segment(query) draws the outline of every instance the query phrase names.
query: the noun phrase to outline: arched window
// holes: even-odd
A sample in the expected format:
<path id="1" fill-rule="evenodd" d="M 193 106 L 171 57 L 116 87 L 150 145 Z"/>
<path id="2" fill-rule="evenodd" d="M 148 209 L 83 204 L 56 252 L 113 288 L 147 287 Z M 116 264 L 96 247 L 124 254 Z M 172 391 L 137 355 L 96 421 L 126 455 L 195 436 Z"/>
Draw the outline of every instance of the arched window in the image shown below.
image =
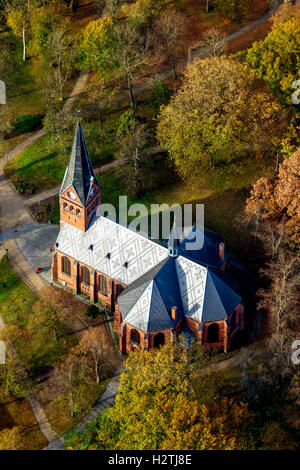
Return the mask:
<path id="1" fill-rule="evenodd" d="M 234 311 L 231 316 L 230 319 L 231 329 L 232 333 L 235 329 L 236 327 L 236 312 Z"/>
<path id="2" fill-rule="evenodd" d="M 118 284 L 117 287 L 117 293 L 116 291 L 117 294 L 117 298 L 119 296 L 124 289 L 122 285 Z"/>
<path id="3" fill-rule="evenodd" d="M 68 210 L 68 205 L 65 201 L 63 204 L 63 208 L 64 210 Z"/>
<path id="4" fill-rule="evenodd" d="M 71 275 L 71 265 L 70 261 L 67 257 L 63 256 L 62 259 L 62 271 L 64 274 Z"/>
<path id="5" fill-rule="evenodd" d="M 139 332 L 135 329 L 132 329 L 130 333 L 130 337 L 131 341 L 132 341 L 138 344 L 139 346 L 140 344 L 140 336 Z"/>
<path id="6" fill-rule="evenodd" d="M 88 285 L 90 285 L 90 273 L 89 269 L 84 266 L 82 268 L 82 282 Z"/>
<path id="7" fill-rule="evenodd" d="M 207 342 L 210 343 L 215 343 L 219 341 L 219 326 L 217 323 L 213 323 L 208 326 L 207 337 Z"/>
<path id="8" fill-rule="evenodd" d="M 79 209 L 76 209 L 76 216 L 79 217 L 81 216 L 81 213 Z"/>
<path id="9" fill-rule="evenodd" d="M 164 334 L 160 332 L 161 333 L 157 333 L 154 338 L 154 347 L 156 347 L 156 348 L 164 345 L 165 343 L 165 336 Z"/>
<path id="10" fill-rule="evenodd" d="M 105 276 L 101 275 L 99 277 L 99 292 L 104 295 L 107 295 L 107 280 Z"/>
<path id="11" fill-rule="evenodd" d="M 74 208 L 71 204 L 70 208 L 70 212 L 73 213 L 74 213 Z"/>

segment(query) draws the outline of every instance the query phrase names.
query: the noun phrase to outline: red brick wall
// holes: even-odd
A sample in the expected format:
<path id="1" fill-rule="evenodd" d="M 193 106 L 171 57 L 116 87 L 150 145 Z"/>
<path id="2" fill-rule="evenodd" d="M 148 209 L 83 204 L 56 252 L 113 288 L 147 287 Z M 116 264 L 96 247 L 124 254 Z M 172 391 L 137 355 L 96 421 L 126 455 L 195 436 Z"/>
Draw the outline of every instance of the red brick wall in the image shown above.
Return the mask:
<path id="1" fill-rule="evenodd" d="M 100 191 L 98 187 L 94 186 L 96 191 L 94 196 L 89 202 L 86 207 L 83 206 L 75 191 L 72 187 L 68 188 L 60 197 L 60 220 L 65 222 L 85 232 L 93 212 L 94 209 L 95 211 L 100 204 Z M 71 190 L 77 197 L 73 199 L 68 195 Z M 71 205 L 74 209 L 71 213 L 70 211 Z M 80 211 L 80 215 L 76 214 L 76 210 Z M 64 208 L 65 203 L 68 207 Z"/>

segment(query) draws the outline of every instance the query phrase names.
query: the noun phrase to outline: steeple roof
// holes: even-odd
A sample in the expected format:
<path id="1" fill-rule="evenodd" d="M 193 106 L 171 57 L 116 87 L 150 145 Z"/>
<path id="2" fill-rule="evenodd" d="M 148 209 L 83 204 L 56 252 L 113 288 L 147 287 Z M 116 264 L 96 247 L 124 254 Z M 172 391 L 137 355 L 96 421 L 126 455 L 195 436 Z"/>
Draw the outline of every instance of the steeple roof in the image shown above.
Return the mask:
<path id="1" fill-rule="evenodd" d="M 83 133 L 80 122 L 78 121 L 74 137 L 70 159 L 60 190 L 61 195 L 66 189 L 72 185 L 74 188 L 83 205 L 87 203 L 91 187 L 92 187 L 92 182 L 100 187 L 100 184 L 95 176 L 93 168 L 88 152 Z"/>

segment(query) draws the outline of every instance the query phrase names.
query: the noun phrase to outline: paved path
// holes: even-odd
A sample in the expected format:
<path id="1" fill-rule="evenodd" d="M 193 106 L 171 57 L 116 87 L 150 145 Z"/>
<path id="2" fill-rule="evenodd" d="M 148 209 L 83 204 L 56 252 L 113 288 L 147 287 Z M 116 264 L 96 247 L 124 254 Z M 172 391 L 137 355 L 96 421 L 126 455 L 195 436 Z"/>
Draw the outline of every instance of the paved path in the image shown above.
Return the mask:
<path id="1" fill-rule="evenodd" d="M 120 382 L 121 374 L 125 369 L 125 367 L 122 363 L 117 370 L 115 375 L 110 381 L 105 391 L 101 397 L 96 403 L 92 409 L 82 420 L 75 428 L 85 431 L 85 425 L 89 422 L 97 418 L 103 411 L 107 407 L 111 407 L 114 403 L 116 395 L 117 395 Z M 64 450 L 63 438 L 61 439 L 56 439 L 49 443 L 47 447 L 44 448 L 44 450 Z"/>

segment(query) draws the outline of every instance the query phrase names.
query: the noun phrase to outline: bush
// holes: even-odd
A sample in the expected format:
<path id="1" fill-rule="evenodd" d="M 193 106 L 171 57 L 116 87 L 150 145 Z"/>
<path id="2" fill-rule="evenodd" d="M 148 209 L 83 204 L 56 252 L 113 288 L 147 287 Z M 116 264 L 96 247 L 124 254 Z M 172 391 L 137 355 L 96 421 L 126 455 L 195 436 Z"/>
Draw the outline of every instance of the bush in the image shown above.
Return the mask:
<path id="1" fill-rule="evenodd" d="M 87 310 L 86 315 L 87 316 L 90 318 L 96 318 L 99 314 L 100 313 L 98 307 L 95 305 L 90 305 Z"/>
<path id="2" fill-rule="evenodd" d="M 37 114 L 34 114 L 30 115 L 24 115 L 16 117 L 13 124 L 16 131 L 17 131 L 22 134 L 22 133 L 26 133 L 30 132 L 34 130 L 39 126 L 40 126 L 42 122 L 43 116 Z"/>

